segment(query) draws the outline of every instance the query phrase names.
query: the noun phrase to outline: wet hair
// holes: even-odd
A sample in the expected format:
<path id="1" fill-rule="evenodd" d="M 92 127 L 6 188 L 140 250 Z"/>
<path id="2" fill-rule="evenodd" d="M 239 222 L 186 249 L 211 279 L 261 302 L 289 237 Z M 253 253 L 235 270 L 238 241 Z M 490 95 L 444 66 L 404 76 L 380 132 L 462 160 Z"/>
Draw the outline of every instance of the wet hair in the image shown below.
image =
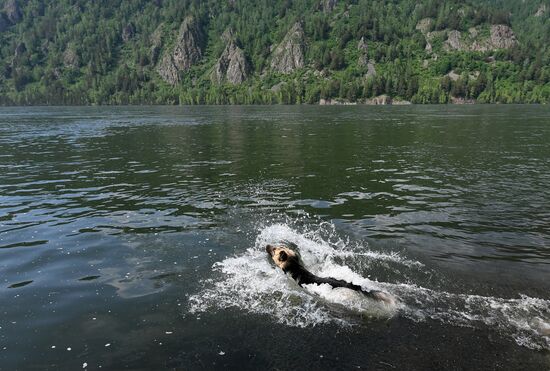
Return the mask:
<path id="1" fill-rule="evenodd" d="M 266 250 L 270 255 L 274 263 L 285 272 L 297 265 L 301 264 L 300 255 L 295 251 L 286 246 L 282 245 L 277 246 L 267 245 Z"/>
<path id="2" fill-rule="evenodd" d="M 334 288 L 339 287 L 343 287 L 360 292 L 369 297 L 378 301 L 382 301 L 391 304 L 395 303 L 395 299 L 390 295 L 380 291 L 372 290 L 374 291 L 363 290 L 361 286 L 345 281 L 327 277 L 320 277 L 313 274 L 304 267 L 301 261 L 299 254 L 294 250 L 284 245 L 274 246 L 268 244 L 265 249 L 275 264 L 285 272 L 291 275 L 292 277 L 300 286 L 306 284 L 328 284 Z"/>

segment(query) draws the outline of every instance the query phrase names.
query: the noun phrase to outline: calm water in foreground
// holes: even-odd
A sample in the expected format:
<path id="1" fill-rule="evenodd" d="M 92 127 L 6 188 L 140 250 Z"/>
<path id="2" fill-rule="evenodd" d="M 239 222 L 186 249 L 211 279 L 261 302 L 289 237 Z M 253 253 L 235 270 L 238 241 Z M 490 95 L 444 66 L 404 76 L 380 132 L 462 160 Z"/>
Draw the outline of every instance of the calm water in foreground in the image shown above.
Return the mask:
<path id="1" fill-rule="evenodd" d="M 196 107 L 0 108 L 0 370 L 190 369 L 477 369 L 550 370 L 550 107 L 533 106 L 413 107 Z M 297 243 L 310 270 L 392 293 L 401 300 L 396 308 L 388 308 L 326 288 L 301 289 L 267 262 L 264 244 L 284 240 Z"/>

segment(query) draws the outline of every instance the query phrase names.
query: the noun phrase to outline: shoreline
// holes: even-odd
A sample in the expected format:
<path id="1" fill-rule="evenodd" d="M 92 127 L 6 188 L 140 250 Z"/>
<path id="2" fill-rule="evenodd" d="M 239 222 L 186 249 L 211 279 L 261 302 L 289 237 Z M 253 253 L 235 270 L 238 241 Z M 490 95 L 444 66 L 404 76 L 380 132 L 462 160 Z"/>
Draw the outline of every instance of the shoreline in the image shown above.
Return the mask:
<path id="1" fill-rule="evenodd" d="M 43 104 L 21 105 L 0 105 L 0 108 L 35 107 L 191 107 L 195 106 L 212 107 L 230 106 L 255 107 L 266 106 L 264 107 L 287 106 L 377 106 L 548 106 L 548 103 L 499 103 L 469 102 L 428 103 L 413 103 L 408 101 L 394 100 L 390 103 L 362 102 L 352 102 L 334 99 L 312 104 L 308 103 L 292 104 L 281 104 L 277 103 L 271 104 L 153 104 L 149 103 L 143 104 L 89 104 L 85 105 L 79 104 Z"/>

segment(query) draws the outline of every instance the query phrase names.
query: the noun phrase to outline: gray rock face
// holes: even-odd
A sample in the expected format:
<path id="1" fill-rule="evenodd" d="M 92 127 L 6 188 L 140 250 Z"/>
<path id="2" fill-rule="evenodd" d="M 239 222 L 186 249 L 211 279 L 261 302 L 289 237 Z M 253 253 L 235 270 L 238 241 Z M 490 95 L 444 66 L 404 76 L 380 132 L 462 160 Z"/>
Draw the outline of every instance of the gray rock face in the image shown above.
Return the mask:
<path id="1" fill-rule="evenodd" d="M 465 50 L 469 49 L 462 43 L 461 37 L 461 33 L 456 30 L 452 30 L 448 32 L 448 37 L 444 45 L 445 49 L 450 50 L 454 49 L 455 50 Z"/>
<path id="2" fill-rule="evenodd" d="M 234 32 L 231 28 L 229 28 L 225 30 L 221 36 L 222 41 L 227 44 L 235 41 L 235 37 Z"/>
<path id="3" fill-rule="evenodd" d="M 450 78 L 450 80 L 455 81 L 456 81 L 461 77 L 453 70 L 451 70 L 448 74 L 444 75 Z"/>
<path id="4" fill-rule="evenodd" d="M 544 15 L 546 13 L 547 9 L 547 8 L 546 4 L 541 4 L 534 16 L 536 17 L 540 17 Z"/>
<path id="5" fill-rule="evenodd" d="M 203 35 L 195 20 L 191 18 L 187 18 L 182 25 L 179 36 L 173 51 L 174 61 L 185 70 L 189 68 L 201 59 L 202 55 L 202 46 L 201 46 Z"/>
<path id="6" fill-rule="evenodd" d="M 321 98 L 318 104 L 321 105 L 357 105 L 357 102 L 350 102 L 349 100 L 335 99 L 325 99 Z"/>
<path id="7" fill-rule="evenodd" d="M 65 67 L 68 68 L 77 68 L 80 66 L 80 62 L 79 58 L 77 54 L 73 48 L 67 48 L 63 54 L 63 62 Z"/>
<path id="8" fill-rule="evenodd" d="M 517 44 L 517 40 L 515 34 L 509 26 L 503 25 L 491 25 L 490 42 L 490 46 L 494 49 L 508 49 L 512 47 Z"/>
<path id="9" fill-rule="evenodd" d="M 286 82 L 282 81 L 284 82 L 279 82 L 279 83 L 271 87 L 270 90 L 271 91 L 275 93 L 277 93 L 282 90 L 282 89 L 286 84 Z"/>
<path id="10" fill-rule="evenodd" d="M 180 80 L 179 72 L 180 70 L 173 58 L 171 54 L 165 55 L 160 64 L 157 68 L 157 71 L 163 80 L 172 85 L 176 85 Z"/>
<path id="11" fill-rule="evenodd" d="M 468 33 L 464 35 L 460 32 L 456 30 L 447 31 L 447 39 L 444 43 L 444 49 L 448 51 L 456 50 L 465 51 L 487 51 L 501 49 L 508 49 L 517 44 L 516 36 L 510 27 L 505 25 L 492 25 L 490 31 L 490 36 L 487 38 L 479 39 L 479 30 L 474 28 L 470 29 Z"/>
<path id="12" fill-rule="evenodd" d="M 367 73 L 365 77 L 368 78 L 376 76 L 376 71 L 375 67 L 374 60 L 370 60 L 367 65 Z"/>
<path id="13" fill-rule="evenodd" d="M 223 83 L 225 81 L 235 85 L 240 84 L 249 77 L 250 69 L 244 53 L 242 49 L 238 47 L 234 41 L 230 41 L 229 43 L 215 65 L 213 73 L 213 80 L 219 84 Z"/>
<path id="14" fill-rule="evenodd" d="M 328 13 L 332 12 L 335 8 L 338 2 L 338 0 L 322 0 L 320 6 L 322 10 L 326 13 Z"/>
<path id="15" fill-rule="evenodd" d="M 364 37 L 362 37 L 358 43 L 359 57 L 358 62 L 359 66 L 364 66 L 368 64 L 368 45 Z"/>
<path id="16" fill-rule="evenodd" d="M 425 50 L 427 53 L 431 53 L 433 49 L 433 48 L 430 42 L 426 42 Z"/>
<path id="17" fill-rule="evenodd" d="M 418 22 L 415 28 L 417 30 L 418 30 L 424 34 L 425 34 L 431 30 L 433 23 L 433 19 L 431 18 L 424 18 Z"/>
<path id="18" fill-rule="evenodd" d="M 18 22 L 22 19 L 22 12 L 17 1 L 15 0 L 9 0 L 5 3 L 4 10 L 6 15 L 9 21 L 14 24 Z"/>
<path id="19" fill-rule="evenodd" d="M 290 73 L 297 69 L 304 67 L 304 63 L 305 35 L 301 24 L 297 22 L 293 26 L 288 32 L 280 44 L 276 48 L 273 53 L 271 64 L 272 69 L 285 74 Z"/>
<path id="20" fill-rule="evenodd" d="M 200 60 L 203 54 L 202 45 L 202 41 L 203 35 L 197 23 L 192 17 L 188 17 L 183 22 L 180 28 L 177 40 L 172 50 L 165 53 L 160 63 L 157 67 L 157 71 L 164 80 L 170 84 L 175 85 L 180 81 L 180 72 L 188 70 Z"/>
<path id="21" fill-rule="evenodd" d="M 391 97 L 387 95 L 382 95 L 366 100 L 365 99 L 365 104 L 370 105 L 391 105 L 393 101 Z"/>
<path id="22" fill-rule="evenodd" d="M 124 27 L 122 31 L 122 36 L 121 34 L 122 39 L 125 43 L 129 41 L 134 37 L 135 33 L 135 29 L 133 25 L 133 24 L 130 23 Z"/>

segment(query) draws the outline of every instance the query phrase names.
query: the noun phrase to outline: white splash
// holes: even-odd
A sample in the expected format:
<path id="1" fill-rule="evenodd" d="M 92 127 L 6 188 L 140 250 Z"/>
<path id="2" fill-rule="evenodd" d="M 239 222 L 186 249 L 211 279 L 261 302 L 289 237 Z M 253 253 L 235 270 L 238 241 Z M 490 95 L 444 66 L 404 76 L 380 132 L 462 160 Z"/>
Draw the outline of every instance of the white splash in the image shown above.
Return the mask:
<path id="1" fill-rule="evenodd" d="M 247 249 L 243 254 L 228 258 L 214 265 L 213 269 L 219 277 L 205 282 L 203 290 L 189 298 L 189 314 L 197 314 L 212 309 L 236 308 L 255 314 L 266 315 L 282 324 L 298 327 L 310 327 L 332 322 L 344 326 L 351 326 L 361 318 L 389 318 L 397 313 L 414 321 L 434 320 L 454 325 L 471 327 L 488 326 L 505 335 L 513 337 L 519 345 L 535 349 L 550 349 L 550 301 L 522 296 L 517 299 L 506 299 L 473 295 L 457 294 L 425 288 L 409 283 L 388 283 L 376 281 L 363 277 L 341 262 L 345 258 L 361 258 L 373 262 L 390 262 L 399 266 L 404 270 L 424 266 L 419 262 L 411 261 L 396 253 L 383 253 L 370 250 L 364 246 L 355 246 L 339 240 L 328 242 L 318 230 L 301 233 L 284 224 L 276 224 L 261 229 L 252 248 Z M 387 292 L 398 299 L 398 303 L 392 306 L 376 302 L 358 293 L 345 289 L 334 289 L 328 285 L 306 285 L 305 289 L 298 286 L 293 280 L 271 264 L 265 252 L 266 243 L 279 243 L 283 241 L 297 245 L 305 265 L 315 274 L 344 280 L 361 286 L 367 290 L 379 290 Z"/>

